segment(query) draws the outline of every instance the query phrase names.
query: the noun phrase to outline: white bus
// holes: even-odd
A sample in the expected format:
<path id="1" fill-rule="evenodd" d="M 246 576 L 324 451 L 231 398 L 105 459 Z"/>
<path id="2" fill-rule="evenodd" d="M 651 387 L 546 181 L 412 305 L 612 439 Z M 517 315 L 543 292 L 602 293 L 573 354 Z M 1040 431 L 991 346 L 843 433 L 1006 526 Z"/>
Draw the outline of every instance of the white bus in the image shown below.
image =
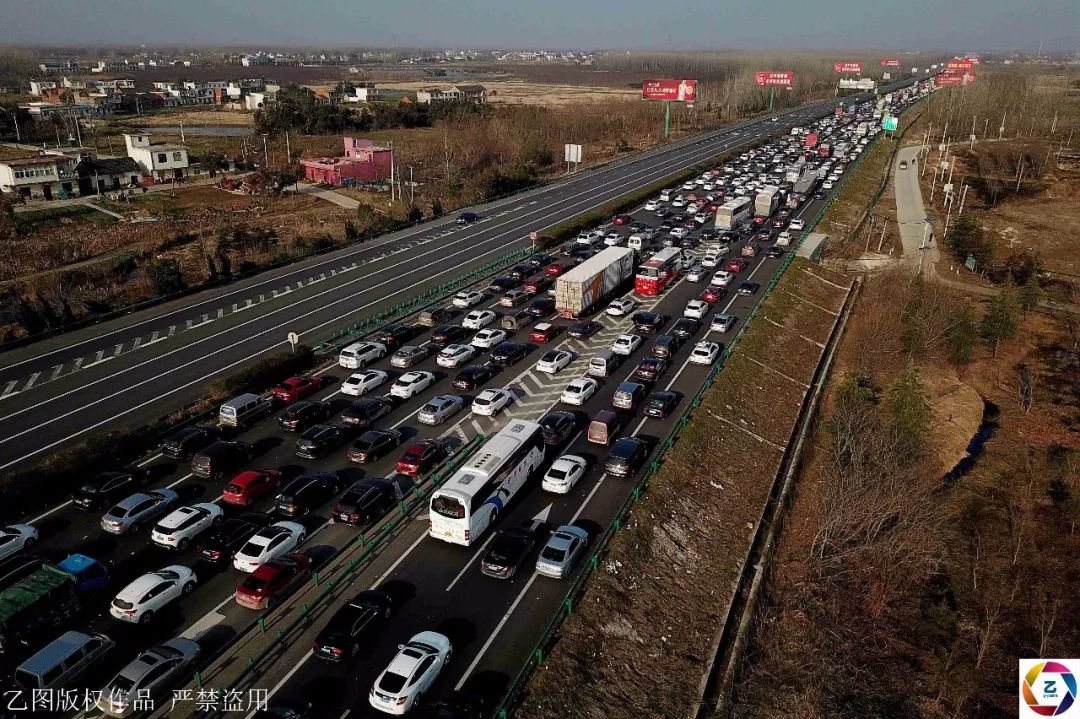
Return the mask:
<path id="1" fill-rule="evenodd" d="M 715 225 L 716 229 L 723 231 L 728 231 L 733 229 L 741 222 L 749 218 L 752 211 L 752 204 L 750 198 L 744 196 L 728 201 L 719 207 L 716 214 Z"/>
<path id="2" fill-rule="evenodd" d="M 430 520 L 429 533 L 433 537 L 444 541 L 468 546 L 477 540 L 495 520 L 497 516 L 526 484 L 540 466 L 544 458 L 543 434 L 540 425 L 531 421 L 513 420 L 509 424 L 485 444 L 473 458 L 431 495 L 429 515 Z"/>

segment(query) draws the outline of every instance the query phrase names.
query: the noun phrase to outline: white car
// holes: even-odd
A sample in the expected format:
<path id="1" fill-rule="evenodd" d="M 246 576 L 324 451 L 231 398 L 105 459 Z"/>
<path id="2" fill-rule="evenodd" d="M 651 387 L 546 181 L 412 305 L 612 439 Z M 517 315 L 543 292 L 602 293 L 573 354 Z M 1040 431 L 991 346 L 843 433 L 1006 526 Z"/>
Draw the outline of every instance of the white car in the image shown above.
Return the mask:
<path id="1" fill-rule="evenodd" d="M 789 246 L 793 240 L 793 236 L 790 232 L 785 230 L 778 235 L 776 239 L 775 244 L 781 247 L 785 247 Z"/>
<path id="2" fill-rule="evenodd" d="M 671 207 L 676 208 L 680 208 L 685 207 L 686 203 L 685 199 L 681 195 L 675 197 L 671 202 Z M 692 185 L 688 188 L 684 184 L 684 189 L 694 189 Z"/>
<path id="3" fill-rule="evenodd" d="M 669 237 L 676 239 L 683 239 L 689 235 L 689 230 L 684 227 L 674 227 L 669 233 Z"/>
<path id="4" fill-rule="evenodd" d="M 637 304 L 633 299 L 627 298 L 620 298 L 612 301 L 605 310 L 606 314 L 613 316 L 623 316 L 631 312 L 636 308 Z"/>
<path id="5" fill-rule="evenodd" d="M 688 318 L 703 319 L 710 309 L 709 303 L 697 299 L 689 301 L 684 309 L 683 316 Z"/>
<path id="6" fill-rule="evenodd" d="M 266 562 L 281 556 L 293 550 L 305 540 L 307 533 L 303 525 L 293 522 L 281 521 L 264 528 L 250 538 L 246 544 L 233 556 L 233 567 L 242 572 L 250 573 Z"/>
<path id="7" fill-rule="evenodd" d="M 387 348 L 384 344 L 376 342 L 358 342 L 343 348 L 339 355 L 339 365 L 348 369 L 363 369 L 371 363 L 384 357 L 387 353 Z"/>
<path id="8" fill-rule="evenodd" d="M 697 343 L 692 351 L 689 359 L 690 363 L 704 365 L 710 365 L 714 364 L 720 352 L 720 348 L 719 344 L 714 342 L 704 340 Z"/>
<path id="9" fill-rule="evenodd" d="M 514 399 L 514 395 L 510 390 L 501 388 L 490 388 L 482 391 L 474 400 L 472 404 L 471 410 L 474 414 L 491 417 L 496 415 L 503 409 L 510 405 Z"/>
<path id="10" fill-rule="evenodd" d="M 568 365 L 573 360 L 573 356 L 569 351 L 554 349 L 545 353 L 539 360 L 536 365 L 537 371 L 543 372 L 549 374 L 553 374 L 557 373 Z"/>
<path id="11" fill-rule="evenodd" d="M 456 368 L 461 366 L 473 358 L 477 353 L 475 348 L 470 345 L 456 344 L 451 344 L 442 349 L 436 357 L 436 362 L 438 366 L 446 368 Z"/>
<path id="12" fill-rule="evenodd" d="M 433 373 L 426 371 L 409 371 L 400 376 L 391 386 L 389 392 L 390 396 L 406 399 L 412 398 L 418 393 L 435 383 L 436 379 Z"/>
<path id="13" fill-rule="evenodd" d="M 701 259 L 701 265 L 705 268 L 714 268 L 720 263 L 720 255 L 714 252 L 710 252 L 705 254 Z"/>
<path id="14" fill-rule="evenodd" d="M 378 387 L 386 382 L 388 378 L 387 372 L 380 370 L 367 370 L 362 372 L 358 372 L 351 375 L 345 380 L 341 386 L 341 393 L 353 396 L 361 396 L 369 391 Z"/>
<path id="15" fill-rule="evenodd" d="M 688 270 L 686 278 L 691 282 L 701 282 L 704 278 L 706 272 L 704 267 L 697 265 L 695 265 Z"/>
<path id="16" fill-rule="evenodd" d="M 114 618 L 131 623 L 148 623 L 155 613 L 183 595 L 189 594 L 195 587 L 197 580 L 194 572 L 189 567 L 182 565 L 173 565 L 156 572 L 145 574 L 133 581 L 117 594 L 110 605 L 110 613 Z"/>
<path id="17" fill-rule="evenodd" d="M 826 190 L 833 189 L 834 185 L 834 181 L 832 181 L 827 180 L 823 182 L 821 187 Z"/>
<path id="18" fill-rule="evenodd" d="M 620 355 L 627 356 L 633 353 L 640 345 L 642 341 L 642 336 L 634 334 L 620 334 L 614 341 L 611 347 L 612 352 Z"/>
<path id="19" fill-rule="evenodd" d="M 709 213 L 705 212 L 698 212 L 694 217 L 695 221 L 700 224 L 705 224 L 710 221 L 712 217 Z"/>
<path id="20" fill-rule="evenodd" d="M 605 246 L 612 247 L 622 245 L 625 241 L 622 235 L 617 232 L 610 232 L 605 236 L 604 241 Z"/>
<path id="21" fill-rule="evenodd" d="M 453 306 L 459 308 L 468 309 L 478 304 L 484 300 L 484 294 L 477 291 L 461 291 L 454 295 L 452 302 Z"/>
<path id="22" fill-rule="evenodd" d="M 193 537 L 223 521 L 223 508 L 215 503 L 199 503 L 189 506 L 185 506 L 175 510 L 162 519 L 151 531 L 151 541 L 161 546 L 182 551 L 188 547 Z"/>
<path id="23" fill-rule="evenodd" d="M 480 331 L 475 334 L 470 343 L 474 347 L 480 349 L 490 349 L 507 338 L 508 334 L 505 330 L 496 328 L 488 328 Z"/>
<path id="24" fill-rule="evenodd" d="M 648 200 L 644 206 L 644 210 L 649 211 L 654 211 L 659 209 L 660 205 L 659 201 L 655 200 Z"/>
<path id="25" fill-rule="evenodd" d="M 563 391 L 560 397 L 560 401 L 564 403 L 578 406 L 582 405 L 596 392 L 599 387 L 597 380 L 586 377 L 576 379 L 569 383 Z"/>
<path id="26" fill-rule="evenodd" d="M 13 524 L 0 528 L 0 560 L 32 546 L 39 538 L 38 529 L 28 524 Z"/>
<path id="27" fill-rule="evenodd" d="M 542 480 L 542 490 L 560 494 L 568 494 L 584 474 L 587 466 L 586 462 L 582 457 L 574 455 L 563 455 L 554 461 Z"/>
<path id="28" fill-rule="evenodd" d="M 711 284 L 722 286 L 727 286 L 732 282 L 735 276 L 734 273 L 724 270 L 715 273 Z"/>
<path id="29" fill-rule="evenodd" d="M 466 329 L 472 329 L 479 330 L 494 322 L 497 316 L 496 313 L 490 310 L 473 310 L 466 315 L 462 322 L 462 326 Z"/>
<path id="30" fill-rule="evenodd" d="M 728 332 L 734 325 L 737 320 L 734 316 L 722 313 L 717 313 L 713 318 L 710 324 L 710 331 Z"/>
<path id="31" fill-rule="evenodd" d="M 452 656 L 452 644 L 446 636 L 432 631 L 424 631 L 412 637 L 407 644 L 401 645 L 397 654 L 375 681 L 369 693 L 369 702 L 372 707 L 388 714 L 403 715 L 412 708 L 434 683 Z"/>

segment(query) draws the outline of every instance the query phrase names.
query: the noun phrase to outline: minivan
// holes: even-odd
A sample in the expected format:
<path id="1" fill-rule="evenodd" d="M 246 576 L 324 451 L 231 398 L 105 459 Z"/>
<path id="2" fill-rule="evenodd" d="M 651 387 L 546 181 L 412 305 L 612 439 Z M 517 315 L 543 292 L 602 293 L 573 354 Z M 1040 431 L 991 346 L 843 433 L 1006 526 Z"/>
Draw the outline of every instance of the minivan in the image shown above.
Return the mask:
<path id="1" fill-rule="evenodd" d="M 619 384 L 613 396 L 612 403 L 616 408 L 633 411 L 644 398 L 648 391 L 645 385 L 639 383 L 627 381 Z"/>
<path id="2" fill-rule="evenodd" d="M 628 248 L 639 252 L 643 249 L 644 240 L 643 236 L 639 234 L 633 234 L 628 237 L 627 246 Z"/>
<path id="3" fill-rule="evenodd" d="M 594 443 L 608 445 L 625 427 L 630 417 L 627 413 L 609 410 L 600 410 L 589 424 L 587 432 L 587 441 Z"/>
<path id="4" fill-rule="evenodd" d="M 219 420 L 221 424 L 234 427 L 239 427 L 247 425 L 270 414 L 274 407 L 270 400 L 252 393 L 247 393 L 238 396 L 221 405 L 219 412 Z"/>
<path id="5" fill-rule="evenodd" d="M 432 327 L 449 321 L 451 317 L 450 313 L 447 309 L 440 307 L 429 307 L 419 313 L 417 320 L 418 324 L 428 327 Z"/>
<path id="6" fill-rule="evenodd" d="M 59 687 L 71 687 L 90 668 L 99 662 L 103 656 L 113 648 L 115 644 L 111 639 L 102 634 L 87 634 L 76 631 L 68 631 L 40 650 L 17 667 L 15 671 L 15 680 L 23 688 L 29 690 L 47 690 Z"/>
<path id="7" fill-rule="evenodd" d="M 596 377 L 607 377 L 618 367 L 621 361 L 622 357 L 614 352 L 610 349 L 600 349 L 590 360 L 587 371 L 588 375 Z"/>

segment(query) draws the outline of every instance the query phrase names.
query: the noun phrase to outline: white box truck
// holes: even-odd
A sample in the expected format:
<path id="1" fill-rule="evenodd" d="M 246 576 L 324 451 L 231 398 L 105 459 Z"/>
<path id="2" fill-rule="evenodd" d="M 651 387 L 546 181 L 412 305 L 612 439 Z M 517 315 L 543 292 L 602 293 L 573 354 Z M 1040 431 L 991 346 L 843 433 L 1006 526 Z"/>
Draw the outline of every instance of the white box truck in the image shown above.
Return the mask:
<path id="1" fill-rule="evenodd" d="M 557 278 L 555 290 L 556 311 L 563 318 L 576 318 L 586 313 L 595 306 L 606 299 L 625 282 L 633 277 L 635 262 L 635 252 L 627 247 L 610 247 L 600 252 L 576 267 Z"/>
<path id="2" fill-rule="evenodd" d="M 770 217 L 777 209 L 781 199 L 778 186 L 766 186 L 759 190 L 754 201 L 754 214 L 758 216 Z"/>

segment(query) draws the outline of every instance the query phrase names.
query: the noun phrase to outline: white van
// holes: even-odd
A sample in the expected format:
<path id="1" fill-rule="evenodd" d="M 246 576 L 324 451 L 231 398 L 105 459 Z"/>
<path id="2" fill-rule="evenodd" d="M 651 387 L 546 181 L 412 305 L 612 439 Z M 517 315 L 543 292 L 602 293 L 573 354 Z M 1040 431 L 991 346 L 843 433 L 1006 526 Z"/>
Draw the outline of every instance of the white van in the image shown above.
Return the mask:
<path id="1" fill-rule="evenodd" d="M 669 202 L 672 196 L 673 190 L 671 189 L 665 189 L 660 192 L 659 200 L 663 202 Z"/>
<path id="2" fill-rule="evenodd" d="M 637 251 L 641 251 L 644 245 L 644 239 L 642 235 L 636 233 L 631 235 L 630 235 L 627 241 L 627 247 Z"/>
<path id="3" fill-rule="evenodd" d="M 102 634 L 88 634 L 69 630 L 16 667 L 14 679 L 25 690 L 48 690 L 61 687 L 72 687 L 89 668 L 100 662 L 103 656 L 113 648 L 115 644 L 110 638 Z"/>
<path id="4" fill-rule="evenodd" d="M 241 427 L 269 415 L 273 409 L 272 402 L 268 399 L 252 393 L 247 393 L 238 396 L 221 405 L 219 412 L 219 420 L 221 424 L 234 427 Z"/>
<path id="5" fill-rule="evenodd" d="M 587 371 L 588 375 L 596 377 L 606 377 L 616 370 L 623 358 L 609 349 L 600 349 L 590 360 Z"/>

